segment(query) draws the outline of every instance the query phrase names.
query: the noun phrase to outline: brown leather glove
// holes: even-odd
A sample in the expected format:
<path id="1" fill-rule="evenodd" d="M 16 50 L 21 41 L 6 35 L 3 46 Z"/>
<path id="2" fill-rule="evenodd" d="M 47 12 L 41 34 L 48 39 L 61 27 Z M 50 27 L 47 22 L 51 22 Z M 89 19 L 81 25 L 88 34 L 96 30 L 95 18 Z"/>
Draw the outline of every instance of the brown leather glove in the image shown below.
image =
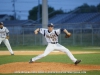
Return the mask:
<path id="1" fill-rule="evenodd" d="M 9 36 L 6 36 L 6 39 L 9 39 Z"/>
<path id="2" fill-rule="evenodd" d="M 67 38 L 71 37 L 71 33 L 67 34 L 66 33 L 65 38 Z"/>

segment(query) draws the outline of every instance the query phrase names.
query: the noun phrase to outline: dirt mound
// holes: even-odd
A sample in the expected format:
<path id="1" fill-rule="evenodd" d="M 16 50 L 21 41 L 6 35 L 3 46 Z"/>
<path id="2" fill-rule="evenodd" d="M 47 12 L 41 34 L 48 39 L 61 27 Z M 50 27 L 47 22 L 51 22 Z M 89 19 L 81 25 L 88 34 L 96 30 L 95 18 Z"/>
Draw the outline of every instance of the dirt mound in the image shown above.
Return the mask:
<path id="1" fill-rule="evenodd" d="M 60 63 L 52 62 L 37 62 L 33 63 L 23 62 L 14 62 L 16 63 L 11 63 L 0 65 L 0 73 L 53 73 L 51 72 L 55 73 L 53 72 L 59 73 L 72 72 L 81 71 L 96 70 L 100 70 L 100 66 L 98 65 L 83 65 L 79 64 L 76 66 L 73 64 Z"/>

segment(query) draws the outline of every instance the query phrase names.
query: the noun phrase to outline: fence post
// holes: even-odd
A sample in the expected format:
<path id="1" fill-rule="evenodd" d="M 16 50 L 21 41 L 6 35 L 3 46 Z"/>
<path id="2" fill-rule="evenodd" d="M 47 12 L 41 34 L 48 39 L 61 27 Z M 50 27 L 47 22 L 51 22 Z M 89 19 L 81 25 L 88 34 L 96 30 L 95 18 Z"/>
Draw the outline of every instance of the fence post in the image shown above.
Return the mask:
<path id="1" fill-rule="evenodd" d="M 83 44 L 82 41 L 82 37 L 83 33 L 82 32 L 82 27 L 81 29 L 81 46 Z"/>
<path id="2" fill-rule="evenodd" d="M 35 46 L 36 44 L 36 35 L 34 33 L 35 40 L 34 38 L 35 42 Z"/>
<path id="3" fill-rule="evenodd" d="M 24 44 L 24 27 L 23 29 L 23 46 Z"/>
<path id="4" fill-rule="evenodd" d="M 93 27 L 92 29 L 92 46 L 94 42 L 93 39 Z"/>
<path id="5" fill-rule="evenodd" d="M 16 35 L 17 33 L 17 45 L 19 45 L 18 33 L 17 31 Z"/>
<path id="6" fill-rule="evenodd" d="M 74 29 L 73 30 L 73 45 L 75 45 L 75 40 Z"/>

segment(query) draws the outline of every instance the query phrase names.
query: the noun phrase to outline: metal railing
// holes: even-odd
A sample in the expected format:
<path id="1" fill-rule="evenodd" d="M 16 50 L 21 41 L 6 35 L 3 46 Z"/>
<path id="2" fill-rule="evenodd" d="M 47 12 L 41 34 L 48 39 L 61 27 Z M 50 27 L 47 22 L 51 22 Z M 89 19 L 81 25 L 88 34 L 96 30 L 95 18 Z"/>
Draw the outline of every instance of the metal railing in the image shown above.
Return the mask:
<path id="1" fill-rule="evenodd" d="M 100 27 L 95 27 L 97 26 L 95 25 L 100 26 L 100 24 L 90 24 L 88 23 L 88 25 L 86 23 L 82 24 L 83 23 L 78 24 L 69 24 L 61 25 L 63 24 L 57 25 L 55 25 L 55 28 L 66 28 L 70 33 L 71 31 L 72 35 L 71 37 L 67 39 L 64 37 L 66 35 L 62 32 L 63 33 L 59 35 L 59 43 L 63 45 L 69 45 L 76 46 L 74 45 L 79 46 L 77 45 L 86 46 L 100 46 Z M 11 45 L 15 46 L 18 45 L 42 45 L 42 36 L 44 36 L 40 34 L 36 35 L 34 34 L 34 30 L 36 29 L 38 25 L 42 25 L 40 24 L 39 24 L 32 26 L 24 27 L 20 26 L 22 27 L 17 27 L 17 28 L 13 26 L 10 27 L 9 25 L 8 29 L 10 30 L 10 38 L 9 40 Z M 89 25 L 91 26 L 87 26 Z"/>

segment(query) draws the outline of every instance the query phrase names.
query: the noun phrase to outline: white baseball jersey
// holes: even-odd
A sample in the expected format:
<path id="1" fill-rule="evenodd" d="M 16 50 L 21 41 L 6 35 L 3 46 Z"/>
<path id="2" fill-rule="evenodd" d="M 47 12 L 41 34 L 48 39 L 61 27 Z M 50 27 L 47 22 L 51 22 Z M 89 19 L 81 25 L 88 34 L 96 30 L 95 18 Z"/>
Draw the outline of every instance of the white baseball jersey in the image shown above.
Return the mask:
<path id="1" fill-rule="evenodd" d="M 52 32 L 49 32 L 48 29 L 42 28 L 40 28 L 40 33 L 44 35 L 48 43 L 53 42 L 58 42 L 58 36 L 60 33 L 60 29 L 53 29 Z"/>
<path id="2" fill-rule="evenodd" d="M 5 38 L 6 37 L 6 33 L 8 33 L 10 31 L 5 27 L 1 28 L 0 29 L 0 36 L 1 38 Z"/>
<path id="3" fill-rule="evenodd" d="M 5 27 L 1 28 L 0 29 L 0 45 L 2 41 L 3 43 L 4 41 L 4 43 L 12 55 L 13 54 L 14 54 L 11 47 L 8 39 L 6 39 L 7 33 L 10 31 Z"/>

